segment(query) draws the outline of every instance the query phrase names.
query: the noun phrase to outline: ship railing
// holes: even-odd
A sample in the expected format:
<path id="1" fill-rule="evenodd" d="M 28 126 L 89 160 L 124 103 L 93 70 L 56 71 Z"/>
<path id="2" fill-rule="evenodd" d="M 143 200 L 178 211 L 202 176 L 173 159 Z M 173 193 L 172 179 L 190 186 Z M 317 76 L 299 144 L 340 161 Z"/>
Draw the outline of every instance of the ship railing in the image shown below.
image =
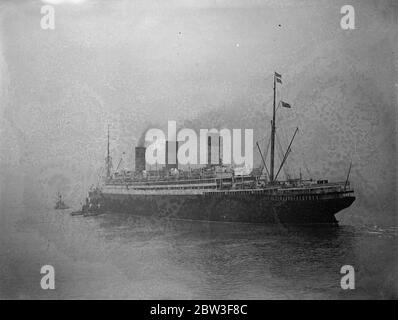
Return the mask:
<path id="1" fill-rule="evenodd" d="M 335 182 L 337 183 L 332 183 L 316 185 L 317 184 L 311 185 L 291 188 L 287 187 L 288 188 L 282 188 L 278 189 L 278 192 L 283 193 L 322 193 L 334 191 L 339 192 L 345 192 L 349 193 L 354 191 L 353 190 L 349 185 L 344 182 Z"/>
<path id="2" fill-rule="evenodd" d="M 216 192 L 231 191 L 241 192 L 248 191 L 260 191 L 267 194 L 284 195 L 314 194 L 337 193 L 345 194 L 349 195 L 354 192 L 349 183 L 343 182 L 332 182 L 325 184 L 316 184 L 304 185 L 294 186 L 294 187 L 281 184 L 269 184 L 264 186 L 250 187 L 250 184 L 237 184 L 229 188 L 221 188 Z"/>
<path id="3" fill-rule="evenodd" d="M 203 192 L 205 196 L 214 195 L 220 196 L 233 194 L 245 196 L 246 195 L 263 195 L 270 198 L 270 200 L 284 200 L 288 201 L 292 200 L 297 201 L 309 200 L 330 199 L 349 197 L 352 196 L 352 193 L 343 191 L 335 192 L 331 191 L 322 193 L 282 193 L 274 192 L 274 190 L 258 189 L 246 189 L 236 190 L 231 189 L 227 190 L 215 190 Z"/>

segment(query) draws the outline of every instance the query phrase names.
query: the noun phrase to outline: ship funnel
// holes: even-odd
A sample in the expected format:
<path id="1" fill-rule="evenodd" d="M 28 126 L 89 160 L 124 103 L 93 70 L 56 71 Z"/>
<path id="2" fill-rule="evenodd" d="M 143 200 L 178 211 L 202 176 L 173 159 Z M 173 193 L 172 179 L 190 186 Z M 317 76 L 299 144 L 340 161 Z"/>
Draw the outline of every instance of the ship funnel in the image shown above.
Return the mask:
<path id="1" fill-rule="evenodd" d="M 211 152 L 211 138 L 212 137 L 208 136 L 208 150 L 207 157 L 208 157 L 207 161 L 207 165 L 210 166 L 211 166 L 211 158 L 212 160 L 211 155 L 212 157 Z"/>
<path id="2" fill-rule="evenodd" d="M 178 141 L 166 141 L 166 168 L 167 170 L 174 169 L 172 168 L 178 169 L 178 159 L 177 154 L 178 156 Z"/>
<path id="3" fill-rule="evenodd" d="M 145 159 L 146 148 L 144 147 L 135 147 L 135 172 L 137 172 L 142 173 L 146 168 L 146 157 Z"/>

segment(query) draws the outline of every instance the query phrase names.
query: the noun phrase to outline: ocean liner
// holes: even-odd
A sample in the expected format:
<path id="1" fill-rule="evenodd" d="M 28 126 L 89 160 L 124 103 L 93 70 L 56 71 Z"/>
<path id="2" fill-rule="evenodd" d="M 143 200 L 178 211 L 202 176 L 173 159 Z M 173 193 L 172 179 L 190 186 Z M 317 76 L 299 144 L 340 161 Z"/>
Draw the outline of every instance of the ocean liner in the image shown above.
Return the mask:
<path id="1" fill-rule="evenodd" d="M 244 175 L 236 175 L 234 170 L 228 169 L 221 162 L 216 165 L 211 163 L 211 140 L 208 136 L 208 164 L 201 168 L 185 171 L 178 168 L 178 161 L 169 164 L 166 156 L 166 165 L 159 171 L 146 170 L 145 146 L 135 146 L 135 170 L 119 172 L 112 169 L 109 147 L 109 126 L 108 130 L 108 144 L 106 162 L 106 175 L 102 184 L 90 190 L 83 209 L 86 213 L 115 212 L 122 212 L 145 216 L 212 221 L 263 223 L 303 224 L 326 223 L 333 224 L 338 223 L 335 214 L 351 205 L 355 199 L 354 191 L 349 182 L 351 164 L 344 182 L 330 182 L 326 180 L 302 179 L 301 174 L 299 178 L 282 181 L 278 180 L 279 174 L 289 155 L 297 129 L 294 134 L 277 170 L 275 170 L 276 96 L 276 85 L 281 82 L 281 75 L 275 72 L 273 79 L 273 117 L 271 123 L 269 170 L 259 145 L 257 145 L 262 161 L 261 168 Z M 278 105 L 289 108 L 289 104 L 279 100 Z M 166 141 L 166 154 L 168 147 L 173 141 Z"/>

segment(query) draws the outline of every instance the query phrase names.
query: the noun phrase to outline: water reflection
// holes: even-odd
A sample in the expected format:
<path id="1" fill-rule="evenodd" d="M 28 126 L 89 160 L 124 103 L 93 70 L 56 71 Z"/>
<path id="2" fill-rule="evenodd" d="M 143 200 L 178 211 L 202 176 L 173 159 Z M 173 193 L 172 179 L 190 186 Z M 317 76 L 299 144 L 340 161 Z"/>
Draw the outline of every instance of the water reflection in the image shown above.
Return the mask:
<path id="1" fill-rule="evenodd" d="M 93 218 L 98 224 L 102 237 L 108 241 L 120 243 L 119 253 L 124 251 L 123 247 L 140 248 L 141 252 L 139 257 L 142 266 L 156 265 L 156 268 L 148 268 L 154 281 L 166 275 L 167 283 L 178 284 L 190 293 L 190 298 L 250 298 L 254 299 L 273 298 L 365 298 L 376 295 L 360 285 L 355 292 L 347 293 L 340 288 L 340 268 L 348 263 L 363 270 L 361 255 L 376 253 L 366 252 L 367 234 L 350 226 L 271 226 L 255 224 L 209 222 L 144 218 L 120 214 L 107 214 Z"/>

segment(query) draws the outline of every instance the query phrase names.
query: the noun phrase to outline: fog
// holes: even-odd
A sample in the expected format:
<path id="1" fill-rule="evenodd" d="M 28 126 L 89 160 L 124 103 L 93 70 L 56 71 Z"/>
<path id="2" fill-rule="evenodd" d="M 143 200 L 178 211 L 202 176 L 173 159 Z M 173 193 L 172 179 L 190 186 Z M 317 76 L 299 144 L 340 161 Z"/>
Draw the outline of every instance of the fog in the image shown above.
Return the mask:
<path id="1" fill-rule="evenodd" d="M 283 76 L 282 98 L 292 104 L 292 109 L 277 111 L 284 148 L 296 125 L 300 128 L 300 134 L 294 147 L 290 166 L 295 173 L 305 165 L 313 176 L 337 180 L 344 180 L 351 159 L 353 163 L 351 178 L 358 197 L 354 205 L 354 222 L 395 224 L 396 156 L 397 56 L 397 25 L 398 9 L 395 1 L 350 1 L 356 12 L 356 30 L 342 30 L 340 26 L 340 9 L 345 1 L 262 1 L 258 0 L 208 1 L 191 0 L 187 1 L 99 1 L 22 1 L 0 2 L 0 95 L 1 129 L 0 181 L 2 219 L 9 208 L 19 207 L 21 216 L 28 214 L 26 208 L 52 206 L 56 191 L 62 191 L 70 204 L 77 206 L 84 197 L 88 187 L 98 181 L 106 153 L 106 126 L 111 125 L 111 153 L 116 164 L 125 151 L 123 167 L 133 167 L 133 148 L 138 142 L 144 129 L 154 126 L 165 128 L 168 120 L 176 120 L 179 125 L 200 128 L 253 128 L 257 140 L 263 139 L 268 134 L 272 99 L 272 75 L 275 70 Z M 46 3 L 55 3 L 55 30 L 42 30 L 40 7 Z"/>

